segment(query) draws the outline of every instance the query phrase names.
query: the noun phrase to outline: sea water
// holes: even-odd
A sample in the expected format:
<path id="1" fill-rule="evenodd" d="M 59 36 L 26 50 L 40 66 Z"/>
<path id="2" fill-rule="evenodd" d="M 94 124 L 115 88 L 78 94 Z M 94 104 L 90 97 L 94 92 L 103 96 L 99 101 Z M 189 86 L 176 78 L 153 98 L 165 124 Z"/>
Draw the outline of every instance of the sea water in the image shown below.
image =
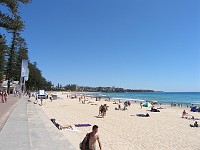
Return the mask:
<path id="1" fill-rule="evenodd" d="M 185 105 L 192 105 L 192 104 L 196 105 L 200 105 L 200 92 L 113 92 L 109 93 L 105 92 L 98 92 L 100 93 L 87 94 L 89 95 L 97 97 L 102 97 L 107 98 L 124 100 L 137 101 L 156 101 L 159 103 L 165 104 L 167 105 L 173 103 Z"/>

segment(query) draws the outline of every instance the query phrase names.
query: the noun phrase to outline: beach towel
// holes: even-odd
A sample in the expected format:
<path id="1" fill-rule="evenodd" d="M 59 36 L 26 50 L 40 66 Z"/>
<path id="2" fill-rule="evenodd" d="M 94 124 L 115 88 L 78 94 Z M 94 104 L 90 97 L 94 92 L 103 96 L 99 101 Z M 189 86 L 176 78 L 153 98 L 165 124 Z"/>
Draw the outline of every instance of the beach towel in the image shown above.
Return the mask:
<path id="1" fill-rule="evenodd" d="M 91 126 L 91 124 L 75 124 L 75 127 L 84 127 Z"/>
<path id="2" fill-rule="evenodd" d="M 143 117 L 147 116 L 144 114 L 136 114 L 136 116 Z"/>
<path id="3" fill-rule="evenodd" d="M 145 114 L 136 114 L 136 116 L 141 117 L 151 117 Z"/>

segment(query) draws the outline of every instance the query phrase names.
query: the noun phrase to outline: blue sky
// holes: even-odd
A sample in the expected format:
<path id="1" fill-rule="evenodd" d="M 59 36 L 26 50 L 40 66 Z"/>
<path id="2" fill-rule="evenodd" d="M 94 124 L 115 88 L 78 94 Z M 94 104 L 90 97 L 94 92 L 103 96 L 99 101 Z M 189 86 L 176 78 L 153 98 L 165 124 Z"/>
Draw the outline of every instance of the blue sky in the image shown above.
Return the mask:
<path id="1" fill-rule="evenodd" d="M 196 0 L 125 0 L 59 0 L 55 1 L 43 0 L 33 0 L 31 4 L 21 7 L 22 18 L 26 23 L 26 27 L 23 36 L 27 41 L 29 49 L 29 55 L 31 62 L 36 62 L 44 77 L 55 85 L 59 83 L 63 85 L 76 83 L 75 84 L 87 86 L 112 86 L 135 89 L 149 89 L 167 91 L 200 91 L 200 1 Z"/>

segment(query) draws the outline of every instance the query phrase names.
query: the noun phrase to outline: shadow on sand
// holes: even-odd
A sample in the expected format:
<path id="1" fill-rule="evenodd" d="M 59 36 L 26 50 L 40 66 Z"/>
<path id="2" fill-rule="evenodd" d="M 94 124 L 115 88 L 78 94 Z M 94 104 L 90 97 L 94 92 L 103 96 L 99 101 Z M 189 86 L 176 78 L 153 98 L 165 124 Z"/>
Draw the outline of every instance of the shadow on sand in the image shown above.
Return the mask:
<path id="1" fill-rule="evenodd" d="M 99 116 L 95 116 L 94 117 L 99 118 L 103 118 L 105 117 Z"/>

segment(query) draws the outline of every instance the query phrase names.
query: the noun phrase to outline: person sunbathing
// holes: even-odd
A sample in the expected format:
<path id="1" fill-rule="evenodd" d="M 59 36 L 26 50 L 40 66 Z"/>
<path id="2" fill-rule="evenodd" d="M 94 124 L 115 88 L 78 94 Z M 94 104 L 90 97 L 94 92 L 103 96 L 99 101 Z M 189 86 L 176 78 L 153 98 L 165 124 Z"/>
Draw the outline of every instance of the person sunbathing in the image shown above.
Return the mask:
<path id="1" fill-rule="evenodd" d="M 152 106 L 150 111 L 153 112 L 159 112 L 161 111 L 157 109 L 153 106 Z"/>
<path id="2" fill-rule="evenodd" d="M 196 120 L 200 120 L 200 118 L 196 118 L 193 116 L 191 117 L 184 117 L 184 119 L 193 120 L 193 121 Z"/>
<path id="3" fill-rule="evenodd" d="M 166 108 L 160 107 L 156 108 L 159 109 L 164 109 Z"/>
<path id="4" fill-rule="evenodd" d="M 186 113 L 185 109 L 182 114 L 182 118 L 183 118 L 189 113 Z"/>
<path id="5" fill-rule="evenodd" d="M 72 129 L 72 130 L 76 128 L 74 127 L 73 127 L 70 125 L 61 125 L 55 121 L 57 120 L 53 118 L 51 119 L 50 119 L 55 126 L 60 130 L 65 129 Z"/>
<path id="6" fill-rule="evenodd" d="M 73 125 L 60 125 L 60 129 L 62 130 L 63 129 L 69 129 L 74 130 L 76 128 L 71 126 Z"/>
<path id="7" fill-rule="evenodd" d="M 117 104 L 117 102 L 115 101 L 113 101 L 113 104 Z"/>
<path id="8" fill-rule="evenodd" d="M 190 127 L 198 127 L 198 124 L 196 120 L 193 126 L 193 124 L 190 124 Z"/>
<path id="9" fill-rule="evenodd" d="M 149 117 L 151 116 L 147 113 L 145 114 L 136 114 L 136 116 L 143 117 Z"/>
<path id="10" fill-rule="evenodd" d="M 120 103 L 119 105 L 118 103 L 118 108 L 115 107 L 115 110 L 122 110 L 121 107 Z"/>
<path id="11" fill-rule="evenodd" d="M 147 113 L 146 112 L 146 117 L 150 117 L 151 116 Z"/>

